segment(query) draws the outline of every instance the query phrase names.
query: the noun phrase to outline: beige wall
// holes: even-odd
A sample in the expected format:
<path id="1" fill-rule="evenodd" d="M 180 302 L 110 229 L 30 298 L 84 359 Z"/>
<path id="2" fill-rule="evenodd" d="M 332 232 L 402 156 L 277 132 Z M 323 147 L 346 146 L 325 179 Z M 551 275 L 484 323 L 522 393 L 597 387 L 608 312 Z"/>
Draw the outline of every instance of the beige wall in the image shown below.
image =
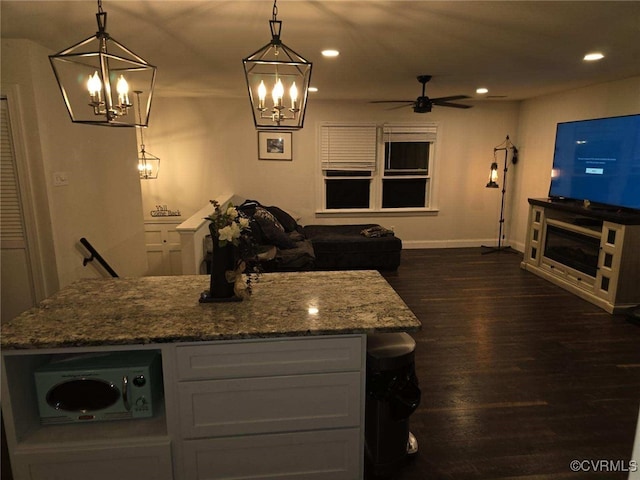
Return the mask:
<path id="1" fill-rule="evenodd" d="M 152 218 L 150 212 L 156 209 L 156 205 L 166 205 L 169 210 L 179 210 L 183 214 L 176 220 L 184 220 L 221 193 L 233 192 L 236 187 L 233 179 L 254 174 L 240 170 L 243 163 L 238 161 L 247 156 L 253 145 L 255 133 L 250 115 L 239 115 L 235 106 L 236 102 L 203 98 L 163 98 L 155 97 L 149 127 L 144 132 L 146 150 L 161 159 L 158 179 L 141 181 L 145 219 Z"/>
<path id="2" fill-rule="evenodd" d="M 501 189 L 485 189 L 494 147 L 502 143 L 507 134 L 519 150 L 519 164 L 509 166 L 505 211 L 505 233 L 508 243 L 521 250 L 524 243 L 529 197 L 545 197 L 548 192 L 556 123 L 562 121 L 618 115 L 640 112 L 640 77 L 542 97 L 522 102 L 479 102 L 470 110 L 438 108 L 426 115 L 414 114 L 409 108 L 389 111 L 383 107 L 360 102 L 324 102 L 319 98 L 310 100 L 304 129 L 293 133 L 293 162 L 257 160 L 257 138 L 247 99 L 175 98 L 156 98 L 153 118 L 146 135 L 148 150 L 161 157 L 161 171 L 159 180 L 142 183 L 145 216 L 158 204 L 181 210 L 183 219 L 188 217 L 221 193 L 231 192 L 269 204 L 276 204 L 299 215 L 303 224 L 320 223 L 380 223 L 394 228 L 406 247 L 450 247 L 495 244 L 498 236 Z M 384 215 L 328 217 L 316 215 L 316 200 L 318 184 L 317 133 L 319 123 L 324 121 L 397 122 L 425 121 L 439 123 L 436 205 L 440 208 L 437 215 L 405 216 Z M 498 161 L 502 169 L 503 156 L 499 151 Z"/>
<path id="3" fill-rule="evenodd" d="M 500 199 L 499 190 L 485 189 L 494 146 L 501 143 L 507 134 L 517 140 L 518 104 L 513 102 L 486 102 L 468 110 L 440 108 L 427 115 L 414 114 L 410 108 L 390 111 L 383 107 L 360 102 L 355 103 L 310 101 L 304 129 L 293 133 L 293 162 L 258 160 L 257 137 L 248 102 L 245 98 L 232 100 L 156 98 L 154 117 L 144 137 L 149 151 L 162 158 L 159 180 L 142 183 L 145 216 L 158 204 L 180 210 L 185 218 L 222 193 L 231 192 L 269 204 L 278 205 L 299 215 L 303 224 L 322 223 L 380 223 L 393 227 L 407 247 L 464 246 L 497 241 Z M 338 217 L 316 216 L 318 180 L 317 135 L 319 123 L 325 121 L 386 122 L 438 122 L 440 129 L 437 158 L 438 195 L 435 200 L 440 210 L 437 215 L 423 215 L 415 217 L 383 215 Z"/>
<path id="4" fill-rule="evenodd" d="M 121 276 L 137 276 L 145 273 L 147 266 L 143 231 L 140 183 L 137 172 L 137 147 L 134 129 L 99 127 L 74 124 L 69 119 L 48 60 L 49 51 L 31 42 L 22 40 L 2 40 L 2 85 L 17 85 L 20 92 L 25 140 L 28 146 L 27 162 L 34 173 L 31 189 L 37 197 L 35 207 L 45 244 L 53 245 L 54 259 L 50 250 L 44 258 L 50 270 L 54 264 L 59 287 L 82 278 L 104 276 L 94 265 L 82 266 L 83 252 L 78 244 L 80 237 L 86 237 Z M 53 186 L 53 172 L 65 172 L 69 180 L 69 186 Z"/>

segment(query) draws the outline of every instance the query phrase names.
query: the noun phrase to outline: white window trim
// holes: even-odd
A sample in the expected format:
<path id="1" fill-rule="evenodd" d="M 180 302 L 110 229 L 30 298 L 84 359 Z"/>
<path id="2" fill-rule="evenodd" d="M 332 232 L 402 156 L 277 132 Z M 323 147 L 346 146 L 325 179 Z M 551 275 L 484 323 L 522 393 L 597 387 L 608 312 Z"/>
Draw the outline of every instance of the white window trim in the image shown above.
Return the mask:
<path id="1" fill-rule="evenodd" d="M 326 209 L 326 191 L 324 183 L 326 178 L 323 172 L 322 152 L 318 154 L 319 160 L 316 164 L 316 207 L 315 216 L 320 217 L 391 216 L 434 216 L 438 214 L 439 210 L 437 203 L 438 195 L 438 178 L 436 174 L 439 157 L 438 139 L 442 139 L 442 127 L 439 122 L 411 123 L 388 123 L 375 124 L 364 122 L 320 122 L 317 129 L 318 147 L 318 152 L 322 151 L 323 126 L 367 126 L 376 125 L 378 133 L 377 138 L 376 168 L 372 172 L 372 181 L 370 195 L 370 208 L 364 209 Z M 428 187 L 426 203 L 428 207 L 386 208 L 382 208 L 382 182 L 384 178 L 405 178 L 404 176 L 385 176 L 384 153 L 384 129 L 388 127 L 402 129 L 431 128 L 435 129 L 435 140 L 433 144 L 429 162 L 428 175 L 422 176 L 407 176 L 406 178 L 427 178 Z"/>

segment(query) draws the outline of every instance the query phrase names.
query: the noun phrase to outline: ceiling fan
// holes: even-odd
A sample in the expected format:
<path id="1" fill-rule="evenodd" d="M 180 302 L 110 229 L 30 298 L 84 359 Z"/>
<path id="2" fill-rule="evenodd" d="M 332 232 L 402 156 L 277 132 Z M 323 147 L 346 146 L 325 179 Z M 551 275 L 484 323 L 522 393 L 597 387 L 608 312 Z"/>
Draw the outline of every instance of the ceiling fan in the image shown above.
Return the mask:
<path id="1" fill-rule="evenodd" d="M 403 103 L 407 104 L 394 108 L 400 108 L 406 106 L 412 105 L 415 113 L 426 113 L 431 112 L 433 105 L 465 109 L 471 107 L 470 105 L 466 105 L 454 103 L 451 101 L 472 98 L 465 95 L 458 95 L 445 97 L 433 98 L 431 99 L 425 95 L 425 91 L 426 83 L 430 81 L 432 77 L 431 75 L 420 75 L 416 78 L 422 85 L 422 94 L 415 100 L 394 100 L 374 101 L 370 103 Z"/>

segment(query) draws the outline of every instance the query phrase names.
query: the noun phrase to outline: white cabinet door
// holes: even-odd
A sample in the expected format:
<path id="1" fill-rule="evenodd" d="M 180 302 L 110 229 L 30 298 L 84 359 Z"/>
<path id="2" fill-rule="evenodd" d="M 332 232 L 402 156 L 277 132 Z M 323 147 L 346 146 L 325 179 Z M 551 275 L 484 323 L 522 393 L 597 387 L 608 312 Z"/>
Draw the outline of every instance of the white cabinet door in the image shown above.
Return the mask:
<path id="1" fill-rule="evenodd" d="M 179 415 L 178 424 L 181 438 L 177 463 L 184 480 L 352 480 L 362 479 L 364 452 L 364 391 L 365 335 L 283 338 L 177 345 L 176 350 L 176 393 Z"/>
<path id="2" fill-rule="evenodd" d="M 186 382 L 179 384 L 180 421 L 183 438 L 195 438 L 318 429 L 339 428 L 355 426 L 360 424 L 361 400 L 360 392 L 361 382 L 359 372 L 272 377 Z"/>
<path id="3" fill-rule="evenodd" d="M 362 367 L 364 346 L 360 337 L 341 337 L 332 339 L 322 338 L 307 338 L 287 339 L 268 341 L 218 343 L 213 345 L 202 345 L 178 346 L 176 350 L 179 380 L 188 380 L 234 378 L 335 372 L 344 371 L 360 371 Z"/>
<path id="4" fill-rule="evenodd" d="M 66 450 L 36 450 L 26 453 L 19 453 L 12 458 L 15 480 L 169 480 L 173 480 L 170 444 L 168 440 L 164 443 L 108 448 L 103 447 L 92 449 L 85 449 L 78 447 Z"/>
<path id="5" fill-rule="evenodd" d="M 185 480 L 294 480 L 355 480 L 361 477 L 362 451 L 359 446 L 361 432 L 359 428 L 348 429 L 264 435 L 215 439 L 192 440 L 186 441 L 184 446 L 185 464 Z"/>

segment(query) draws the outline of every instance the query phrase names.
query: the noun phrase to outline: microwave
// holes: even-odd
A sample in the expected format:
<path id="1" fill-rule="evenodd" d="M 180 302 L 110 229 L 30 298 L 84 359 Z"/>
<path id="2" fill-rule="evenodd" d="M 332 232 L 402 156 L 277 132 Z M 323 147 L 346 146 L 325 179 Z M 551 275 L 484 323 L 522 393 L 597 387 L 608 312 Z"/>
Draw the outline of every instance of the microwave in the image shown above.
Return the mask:
<path id="1" fill-rule="evenodd" d="M 55 360 L 35 370 L 34 375 L 41 424 L 51 424 L 145 418 L 152 417 L 157 411 L 163 396 L 161 355 L 159 351 L 147 350 L 100 353 L 94 353 Z"/>

